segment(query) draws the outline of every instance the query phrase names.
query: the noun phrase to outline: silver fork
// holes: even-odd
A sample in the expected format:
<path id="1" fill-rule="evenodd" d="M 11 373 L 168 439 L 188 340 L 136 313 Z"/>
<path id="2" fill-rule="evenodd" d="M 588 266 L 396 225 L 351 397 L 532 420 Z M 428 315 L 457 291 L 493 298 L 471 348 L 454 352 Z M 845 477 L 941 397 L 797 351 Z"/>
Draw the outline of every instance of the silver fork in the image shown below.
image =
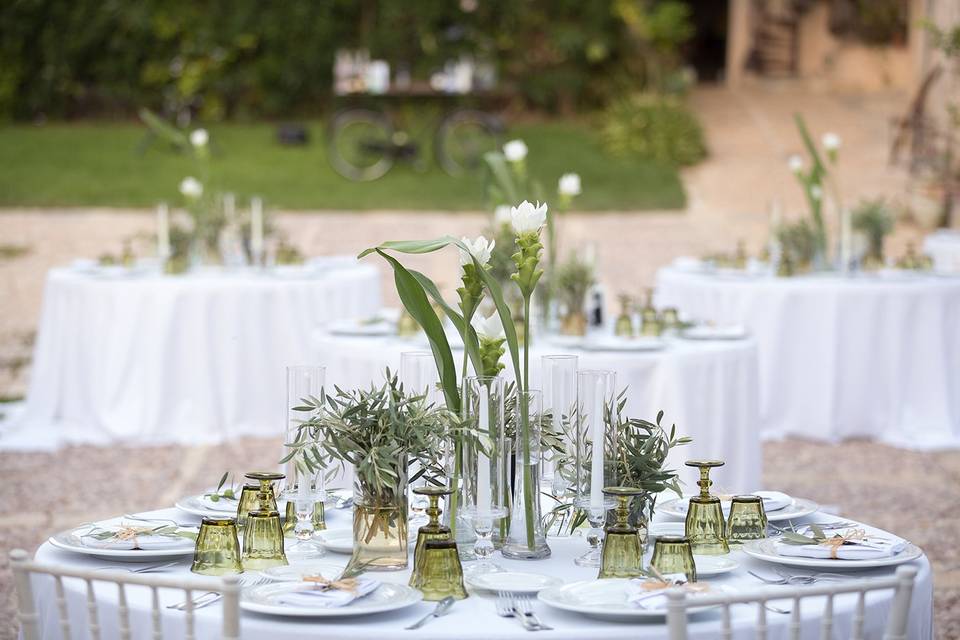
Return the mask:
<path id="1" fill-rule="evenodd" d="M 511 602 L 509 593 L 502 591 L 498 591 L 495 602 L 496 612 L 498 616 L 508 618 L 517 618 L 525 629 L 529 631 L 535 630 L 530 627 L 530 621 L 524 616 L 518 616 L 515 611 Z"/>
<path id="2" fill-rule="evenodd" d="M 193 608 L 194 610 L 205 607 L 219 601 L 222 597 L 222 593 L 210 591 L 212 592 L 206 592 L 192 599 Z M 240 575 L 240 586 L 243 588 L 258 586 L 269 583 L 271 580 L 263 576 L 256 577 Z M 182 611 L 186 610 L 191 601 L 189 599 L 173 605 L 168 605 L 167 608 Z"/>
<path id="3" fill-rule="evenodd" d="M 523 616 L 528 619 L 536 626 L 536 630 L 553 630 L 553 628 L 541 622 L 533 610 L 532 603 L 529 596 L 518 596 L 513 601 L 513 608 L 516 613 Z"/>
<path id="4" fill-rule="evenodd" d="M 94 569 L 95 571 L 110 570 L 126 571 L 132 573 L 147 573 L 159 571 L 179 564 L 178 560 L 161 564 L 157 564 L 134 568 L 130 568 L 114 566 L 105 566 Z"/>

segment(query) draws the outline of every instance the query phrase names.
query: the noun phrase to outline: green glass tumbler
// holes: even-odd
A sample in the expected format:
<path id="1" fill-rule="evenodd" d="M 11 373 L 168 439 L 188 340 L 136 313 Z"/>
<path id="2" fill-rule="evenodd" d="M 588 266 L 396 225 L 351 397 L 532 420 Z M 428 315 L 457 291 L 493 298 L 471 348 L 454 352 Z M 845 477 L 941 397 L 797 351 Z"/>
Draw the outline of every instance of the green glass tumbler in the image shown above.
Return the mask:
<path id="1" fill-rule="evenodd" d="M 456 543 L 449 539 L 443 540 L 429 540 L 425 542 L 420 554 L 421 558 L 418 589 L 422 592 L 424 601 L 438 601 L 448 597 L 460 600 L 468 597 L 463 581 L 463 571 Z"/>
<path id="2" fill-rule="evenodd" d="M 201 522 L 195 548 L 191 572 L 203 575 L 219 576 L 243 573 L 236 524 L 232 518 L 218 518 L 204 517 Z"/>
<path id="3" fill-rule="evenodd" d="M 729 547 L 726 539 L 725 522 L 719 498 L 710 494 L 709 489 L 712 483 L 709 478 L 710 468 L 722 466 L 724 462 L 717 460 L 691 460 L 684 463 L 688 466 L 698 467 L 700 471 L 700 494 L 690 498 L 685 524 L 685 534 L 691 544 L 694 553 L 706 555 L 721 555 L 729 553 Z"/>
<path id="4" fill-rule="evenodd" d="M 615 522 L 605 528 L 600 567 L 598 578 L 630 578 L 642 575 L 641 563 L 643 552 L 643 547 L 637 528 L 629 523 L 630 503 L 634 497 L 643 493 L 641 489 L 630 487 L 605 487 L 602 492 L 618 501 L 614 511 Z"/>
<path id="5" fill-rule="evenodd" d="M 296 515 L 296 499 L 291 499 L 286 502 L 283 530 L 285 535 L 293 535 L 297 520 Z M 326 530 L 324 505 L 322 501 L 318 500 L 314 503 L 312 518 L 312 524 L 315 531 L 321 531 Z"/>
<path id="6" fill-rule="evenodd" d="M 242 562 L 244 569 L 261 570 L 276 566 L 283 566 L 288 564 L 284 549 L 284 539 L 278 511 L 252 511 L 248 515 L 244 536 Z"/>
<path id="7" fill-rule="evenodd" d="M 768 522 L 761 497 L 753 495 L 739 495 L 733 497 L 729 516 L 727 522 L 727 534 L 728 542 L 732 544 L 739 544 L 745 541 L 762 539 L 767 537 L 767 526 Z"/>
<path id="8" fill-rule="evenodd" d="M 425 512 L 429 519 L 427 524 L 419 528 L 414 552 L 413 569 L 408 585 L 414 588 L 420 589 L 424 578 L 423 565 L 425 557 L 424 549 L 428 541 L 450 541 L 451 528 L 440 523 L 439 518 L 442 512 L 439 506 L 439 497 L 452 495 L 453 491 L 450 487 L 420 486 L 413 489 L 414 494 L 428 497 L 429 504 Z"/>
<path id="9" fill-rule="evenodd" d="M 258 500 L 259 484 L 245 484 L 242 488 L 238 505 L 236 517 L 236 522 L 238 529 L 243 529 L 246 523 L 247 515 L 252 511 L 257 510 L 259 502 Z"/>
<path id="10" fill-rule="evenodd" d="M 697 577 L 695 563 L 690 542 L 685 536 L 663 536 L 658 538 L 655 543 L 651 564 L 654 569 L 662 575 L 681 573 L 685 575 L 687 582 L 697 582 Z"/>

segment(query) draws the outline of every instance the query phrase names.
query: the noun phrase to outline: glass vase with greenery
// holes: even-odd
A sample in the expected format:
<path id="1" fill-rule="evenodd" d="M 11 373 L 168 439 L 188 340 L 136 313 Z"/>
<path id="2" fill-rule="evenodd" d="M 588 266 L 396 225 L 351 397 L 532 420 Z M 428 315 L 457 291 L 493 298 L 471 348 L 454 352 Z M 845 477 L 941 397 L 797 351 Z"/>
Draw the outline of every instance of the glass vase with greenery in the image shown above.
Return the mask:
<path id="1" fill-rule="evenodd" d="M 884 266 L 884 239 L 894 228 L 894 217 L 886 203 L 882 198 L 861 201 L 852 214 L 852 227 L 865 236 L 867 247 L 863 262 L 863 269 L 874 270 Z"/>
<path id="2" fill-rule="evenodd" d="M 594 270 L 592 265 L 574 254 L 556 270 L 555 288 L 559 301 L 564 309 L 561 324 L 561 333 L 568 335 L 585 335 L 587 326 L 587 320 L 585 308 L 586 297 L 590 287 L 594 281 Z"/>
<path id="3" fill-rule="evenodd" d="M 350 565 L 363 565 L 372 570 L 397 570 L 407 568 L 407 484 L 423 475 L 435 481 L 443 475 L 443 462 L 440 458 L 441 444 L 449 434 L 460 432 L 459 420 L 446 409 L 429 404 L 423 395 L 406 395 L 396 376 L 387 370 L 385 384 L 367 389 L 339 390 L 333 395 L 304 398 L 294 410 L 304 412 L 307 417 L 298 427 L 294 439 L 286 444 L 290 451 L 281 462 L 293 460 L 312 471 L 322 470 L 331 477 L 348 464 L 354 468 L 354 550 Z M 419 469 L 413 478 L 408 478 L 408 462 L 416 462 L 410 467 Z"/>

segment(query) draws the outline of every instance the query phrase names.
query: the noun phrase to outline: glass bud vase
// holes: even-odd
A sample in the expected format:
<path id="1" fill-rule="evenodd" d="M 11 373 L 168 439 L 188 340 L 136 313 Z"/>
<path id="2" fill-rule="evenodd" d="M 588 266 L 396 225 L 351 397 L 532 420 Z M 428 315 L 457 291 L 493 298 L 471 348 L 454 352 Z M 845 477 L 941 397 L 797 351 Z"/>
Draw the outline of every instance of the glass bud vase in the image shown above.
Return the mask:
<path id="1" fill-rule="evenodd" d="M 399 464 L 392 470 L 398 477 L 387 486 L 368 486 L 358 475 L 354 485 L 353 553 L 349 566 L 363 565 L 369 571 L 386 571 L 407 569 L 408 563 L 407 486 L 406 464 Z"/>
<path id="2" fill-rule="evenodd" d="M 513 443 L 516 459 L 511 517 L 508 534 L 501 550 L 503 557 L 513 559 L 542 559 L 551 556 L 551 551 L 546 541 L 541 515 L 539 466 L 541 450 L 540 428 L 542 399 L 540 391 L 517 392 L 515 411 L 516 436 Z"/>

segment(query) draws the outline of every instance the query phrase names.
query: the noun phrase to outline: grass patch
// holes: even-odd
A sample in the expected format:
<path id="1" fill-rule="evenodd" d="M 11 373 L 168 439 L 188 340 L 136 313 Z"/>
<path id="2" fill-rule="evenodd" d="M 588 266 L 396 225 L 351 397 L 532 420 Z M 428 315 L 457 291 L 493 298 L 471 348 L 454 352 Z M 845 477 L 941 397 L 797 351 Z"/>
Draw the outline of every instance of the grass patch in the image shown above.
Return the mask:
<path id="1" fill-rule="evenodd" d="M 162 200 L 178 202 L 177 185 L 184 176 L 197 173 L 190 160 L 154 145 L 141 156 L 135 151 L 146 129 L 134 123 L 83 123 L 77 124 L 20 125 L 0 127 L 0 206 L 118 206 L 149 207 Z M 353 209 L 472 210 L 484 208 L 483 177 L 451 178 L 434 165 L 422 173 L 407 164 L 397 164 L 385 177 L 372 183 L 354 184 L 335 173 L 325 158 L 322 122 L 310 122 L 311 143 L 304 147 L 282 147 L 275 142 L 273 124 L 221 124 L 211 128 L 211 139 L 217 147 L 212 167 L 218 184 L 242 197 L 260 194 L 274 207 L 294 209 Z M 517 125 L 508 134 L 525 140 L 530 150 L 529 163 L 550 194 L 561 174 L 571 170 L 581 174 L 585 191 L 576 206 L 585 210 L 633 210 L 683 208 L 686 196 L 675 168 L 642 159 L 613 157 L 604 151 L 598 136 L 588 123 L 553 122 Z"/>

